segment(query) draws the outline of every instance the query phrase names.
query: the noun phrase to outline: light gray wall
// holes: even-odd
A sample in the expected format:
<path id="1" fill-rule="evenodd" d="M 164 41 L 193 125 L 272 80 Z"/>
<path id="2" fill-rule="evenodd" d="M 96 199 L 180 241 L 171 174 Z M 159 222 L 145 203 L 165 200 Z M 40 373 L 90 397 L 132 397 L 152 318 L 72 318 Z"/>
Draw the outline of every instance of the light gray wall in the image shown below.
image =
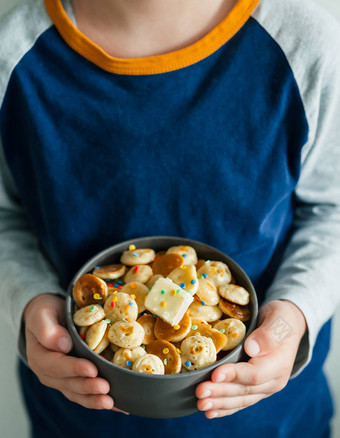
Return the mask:
<path id="1" fill-rule="evenodd" d="M 5 438 L 28 438 L 29 434 L 29 425 L 20 397 L 16 374 L 16 351 L 15 344 L 16 340 L 8 333 L 8 329 L 0 319 L 0 331 L 3 335 L 0 338 L 0 428 L 0 435 Z M 340 407 L 340 368 L 338 364 L 340 363 L 340 349 L 335 347 L 331 351 L 326 366 L 332 390 L 334 394 L 336 405 Z M 340 4 L 339 0 L 314 0 L 325 8 L 340 20 Z M 333 346 L 340 346 L 340 308 L 336 315 L 333 330 Z M 0 0 L 0 16 L 22 1 L 20 0 Z M 336 415 L 334 422 L 334 438 L 340 437 L 340 415 Z"/>

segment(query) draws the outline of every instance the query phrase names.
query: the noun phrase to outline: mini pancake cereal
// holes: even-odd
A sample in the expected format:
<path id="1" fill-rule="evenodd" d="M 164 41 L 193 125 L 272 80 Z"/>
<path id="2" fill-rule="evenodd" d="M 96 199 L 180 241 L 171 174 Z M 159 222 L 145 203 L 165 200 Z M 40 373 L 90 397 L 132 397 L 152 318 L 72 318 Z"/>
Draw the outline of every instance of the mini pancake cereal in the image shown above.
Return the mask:
<path id="1" fill-rule="evenodd" d="M 189 371 L 191 371 L 203 368 L 215 362 L 216 360 L 216 349 L 214 344 L 212 340 L 207 337 L 198 335 L 200 336 L 192 336 L 186 339 L 182 342 L 181 349 L 182 362 L 185 368 Z"/>
<path id="2" fill-rule="evenodd" d="M 119 349 L 115 354 L 113 358 L 112 362 L 117 365 L 127 369 L 132 369 L 132 367 L 137 360 L 141 357 L 145 355 L 146 355 L 146 350 L 141 347 L 134 347 L 136 348 L 128 349 L 129 348 L 123 349 Z"/>
<path id="3" fill-rule="evenodd" d="M 165 373 L 164 366 L 164 365 L 161 359 L 157 356 L 153 354 L 146 354 L 146 355 L 139 358 L 134 364 L 132 368 L 133 371 L 149 374 L 161 374 L 161 375 Z"/>
<path id="4" fill-rule="evenodd" d="M 189 246 L 176 246 L 172 247 L 167 250 L 167 254 L 171 254 L 174 253 L 179 255 L 182 256 L 186 265 L 196 265 L 197 263 L 197 255 L 195 249 Z"/>
<path id="5" fill-rule="evenodd" d="M 153 273 L 152 269 L 150 266 L 146 265 L 136 265 L 130 269 L 126 274 L 124 278 L 125 283 L 134 282 L 146 283 L 152 277 Z"/>
<path id="6" fill-rule="evenodd" d="M 115 365 L 138 373 L 166 375 L 190 372 L 201 369 L 216 362 L 242 342 L 247 331 L 247 322 L 251 317 L 249 302 L 249 292 L 238 284 L 226 264 L 220 261 L 201 259 L 192 246 L 180 245 L 155 252 L 153 248 L 140 248 L 130 245 L 117 260 L 110 264 L 92 267 L 92 271 L 80 276 L 76 281 L 73 289 L 74 309 L 73 320 L 78 330 L 79 335 L 91 350 Z"/>

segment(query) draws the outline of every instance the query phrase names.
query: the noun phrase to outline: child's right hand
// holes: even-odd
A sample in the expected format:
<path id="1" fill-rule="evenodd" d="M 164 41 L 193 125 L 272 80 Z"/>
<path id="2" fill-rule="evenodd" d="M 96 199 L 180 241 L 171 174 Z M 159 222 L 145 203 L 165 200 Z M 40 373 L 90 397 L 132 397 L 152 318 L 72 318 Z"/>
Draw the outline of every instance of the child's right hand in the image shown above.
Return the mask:
<path id="1" fill-rule="evenodd" d="M 121 412 L 118 408 L 113 408 L 113 399 L 108 395 L 109 389 L 109 383 L 104 379 L 97 377 L 97 369 L 94 364 L 87 360 L 65 355 L 72 350 L 72 341 L 68 332 L 62 324 L 65 324 L 64 309 L 64 299 L 50 294 L 40 294 L 28 303 L 24 312 L 24 319 L 26 326 L 26 344 L 28 364 L 32 370 L 37 376 L 42 384 L 60 391 L 70 400 L 90 409 L 111 409 Z"/>

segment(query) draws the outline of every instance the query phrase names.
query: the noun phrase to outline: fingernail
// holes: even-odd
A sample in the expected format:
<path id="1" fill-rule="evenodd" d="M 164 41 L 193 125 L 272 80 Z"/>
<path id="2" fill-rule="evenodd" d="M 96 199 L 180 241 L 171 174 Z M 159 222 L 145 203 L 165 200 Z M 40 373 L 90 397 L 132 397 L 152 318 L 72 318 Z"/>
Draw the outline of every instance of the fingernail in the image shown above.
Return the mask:
<path id="1" fill-rule="evenodd" d="M 260 347 L 258 343 L 255 340 L 251 339 L 247 341 L 247 350 L 248 354 L 252 357 L 256 356 L 260 351 Z"/>
<path id="2" fill-rule="evenodd" d="M 210 416 L 209 418 L 212 419 L 218 416 L 218 413 L 217 412 L 213 412 Z"/>
<path id="3" fill-rule="evenodd" d="M 208 403 L 203 407 L 203 411 L 205 411 L 210 410 L 213 406 L 214 405 L 210 402 Z"/>
<path id="4" fill-rule="evenodd" d="M 225 379 L 225 375 L 223 374 L 219 374 L 221 375 L 218 375 L 216 379 L 216 383 L 220 383 L 224 381 Z"/>
<path id="5" fill-rule="evenodd" d="M 66 336 L 64 336 L 60 338 L 58 342 L 58 347 L 60 351 L 66 353 L 70 351 L 72 347 L 72 343 L 70 338 Z"/>
<path id="6" fill-rule="evenodd" d="M 200 397 L 202 400 L 202 398 L 206 398 L 210 396 L 211 395 L 211 391 L 208 390 L 204 392 L 203 393 Z"/>

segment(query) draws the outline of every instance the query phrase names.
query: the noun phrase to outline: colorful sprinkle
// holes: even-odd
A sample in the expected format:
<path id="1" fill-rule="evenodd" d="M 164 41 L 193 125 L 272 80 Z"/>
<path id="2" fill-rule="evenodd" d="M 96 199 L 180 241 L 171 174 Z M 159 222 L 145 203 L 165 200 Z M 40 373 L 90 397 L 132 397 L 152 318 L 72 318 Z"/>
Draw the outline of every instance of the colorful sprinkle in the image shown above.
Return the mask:
<path id="1" fill-rule="evenodd" d="M 205 263 L 208 264 L 212 262 L 210 260 L 206 260 Z"/>
<path id="2" fill-rule="evenodd" d="M 94 269 L 100 269 L 100 266 L 95 266 Z"/>
<path id="3" fill-rule="evenodd" d="M 207 304 L 203 301 L 201 301 L 201 305 L 204 306 Z"/>
<path id="4" fill-rule="evenodd" d="M 133 257 L 139 257 L 139 254 L 135 252 L 133 253 Z"/>
<path id="5" fill-rule="evenodd" d="M 204 278 L 203 275 L 201 275 L 197 278 L 202 279 Z"/>
<path id="6" fill-rule="evenodd" d="M 122 289 L 124 287 L 121 285 L 117 287 L 119 288 L 117 289 Z"/>
<path id="7" fill-rule="evenodd" d="M 203 275 L 203 278 L 205 278 L 205 280 L 208 276 L 207 272 L 206 274 L 205 272 Z"/>
<path id="8" fill-rule="evenodd" d="M 181 283 L 180 286 L 182 289 L 186 287 L 185 283 Z"/>
<path id="9" fill-rule="evenodd" d="M 167 365 L 167 360 L 166 357 L 163 361 L 164 365 Z"/>
<path id="10" fill-rule="evenodd" d="M 127 319 L 126 317 L 127 322 L 132 322 L 132 318 L 128 317 Z"/>
<path id="11" fill-rule="evenodd" d="M 177 324 L 173 326 L 174 330 L 177 330 L 181 327 L 179 326 L 181 325 Z"/>
<path id="12" fill-rule="evenodd" d="M 182 254 L 182 257 L 187 257 L 187 254 Z"/>
<path id="13" fill-rule="evenodd" d="M 115 287 L 114 284 L 110 283 L 108 283 L 108 287 Z"/>
<path id="14" fill-rule="evenodd" d="M 190 367 L 191 365 L 191 363 L 188 359 L 185 363 L 186 368 L 187 367 Z"/>
<path id="15" fill-rule="evenodd" d="M 183 270 L 187 268 L 187 265 L 181 265 L 180 268 L 183 269 Z"/>
<path id="16" fill-rule="evenodd" d="M 96 310 L 95 309 L 95 306 L 91 306 L 89 310 L 92 311 Z"/>
<path id="17" fill-rule="evenodd" d="M 133 306 L 134 303 L 132 302 L 127 303 L 130 305 L 128 306 Z"/>
<path id="18" fill-rule="evenodd" d="M 126 361 L 126 366 L 131 367 L 132 366 L 132 362 L 129 360 Z"/>
<path id="19" fill-rule="evenodd" d="M 238 337 L 238 333 L 233 333 L 232 336 L 233 338 L 237 338 Z"/>
<path id="20" fill-rule="evenodd" d="M 96 292 L 93 296 L 94 299 L 98 300 L 102 299 L 101 295 L 97 293 Z"/>
<path id="21" fill-rule="evenodd" d="M 115 302 L 119 299 L 118 298 L 117 296 L 113 296 L 112 301 Z"/>
<path id="22" fill-rule="evenodd" d="M 113 309 L 115 306 L 115 302 L 112 301 L 110 304 L 110 305 Z"/>
<path id="23" fill-rule="evenodd" d="M 109 323 L 110 325 L 111 321 L 110 319 L 104 319 L 104 323 L 105 321 L 108 325 Z"/>
<path id="24" fill-rule="evenodd" d="M 129 305 L 125 305 L 124 309 L 126 313 L 129 309 Z"/>
<path id="25" fill-rule="evenodd" d="M 193 335 L 198 336 L 201 334 L 198 332 L 197 332 Z"/>
<path id="26" fill-rule="evenodd" d="M 159 316 L 155 314 L 154 315 L 153 313 L 153 317 L 156 318 Z"/>
<path id="27" fill-rule="evenodd" d="M 175 296 L 176 294 L 176 290 L 171 290 L 171 296 Z"/>
<path id="28" fill-rule="evenodd" d="M 225 333 L 225 329 L 223 328 L 219 330 L 221 333 Z"/>
<path id="29" fill-rule="evenodd" d="M 130 288 L 135 289 L 137 288 L 137 284 L 133 282 L 133 283 L 130 284 Z"/>
<path id="30" fill-rule="evenodd" d="M 191 284 L 193 284 L 193 286 L 196 282 L 196 280 L 194 278 L 192 281 L 191 279 Z"/>
<path id="31" fill-rule="evenodd" d="M 135 266 L 135 268 L 133 270 L 134 273 L 137 273 L 139 271 L 139 267 L 137 266 Z"/>
<path id="32" fill-rule="evenodd" d="M 146 349 L 146 346 L 145 345 L 141 345 L 142 348 L 145 349 Z"/>
<path id="33" fill-rule="evenodd" d="M 181 354 L 181 350 L 178 348 L 176 348 L 176 351 L 180 354 Z"/>
<path id="34" fill-rule="evenodd" d="M 163 295 L 165 294 L 165 290 L 163 288 L 161 291 L 162 296 Z"/>
<path id="35" fill-rule="evenodd" d="M 160 304 L 160 305 L 163 309 L 164 306 L 165 308 L 167 303 L 165 301 L 161 301 Z"/>
<path id="36" fill-rule="evenodd" d="M 164 348 L 163 351 L 164 354 L 168 354 L 169 353 L 169 349 L 168 348 Z"/>
<path id="37" fill-rule="evenodd" d="M 198 326 L 196 325 L 194 325 L 190 328 L 193 330 L 197 330 Z"/>
<path id="38" fill-rule="evenodd" d="M 181 292 L 181 290 L 179 288 L 176 292 L 176 294 L 180 294 Z"/>
<path id="39" fill-rule="evenodd" d="M 132 251 L 133 251 L 137 248 L 136 247 L 134 244 L 130 244 L 129 246 L 129 250 Z"/>
<path id="40" fill-rule="evenodd" d="M 85 334 L 80 334 L 80 336 L 84 341 L 85 339 Z"/>

